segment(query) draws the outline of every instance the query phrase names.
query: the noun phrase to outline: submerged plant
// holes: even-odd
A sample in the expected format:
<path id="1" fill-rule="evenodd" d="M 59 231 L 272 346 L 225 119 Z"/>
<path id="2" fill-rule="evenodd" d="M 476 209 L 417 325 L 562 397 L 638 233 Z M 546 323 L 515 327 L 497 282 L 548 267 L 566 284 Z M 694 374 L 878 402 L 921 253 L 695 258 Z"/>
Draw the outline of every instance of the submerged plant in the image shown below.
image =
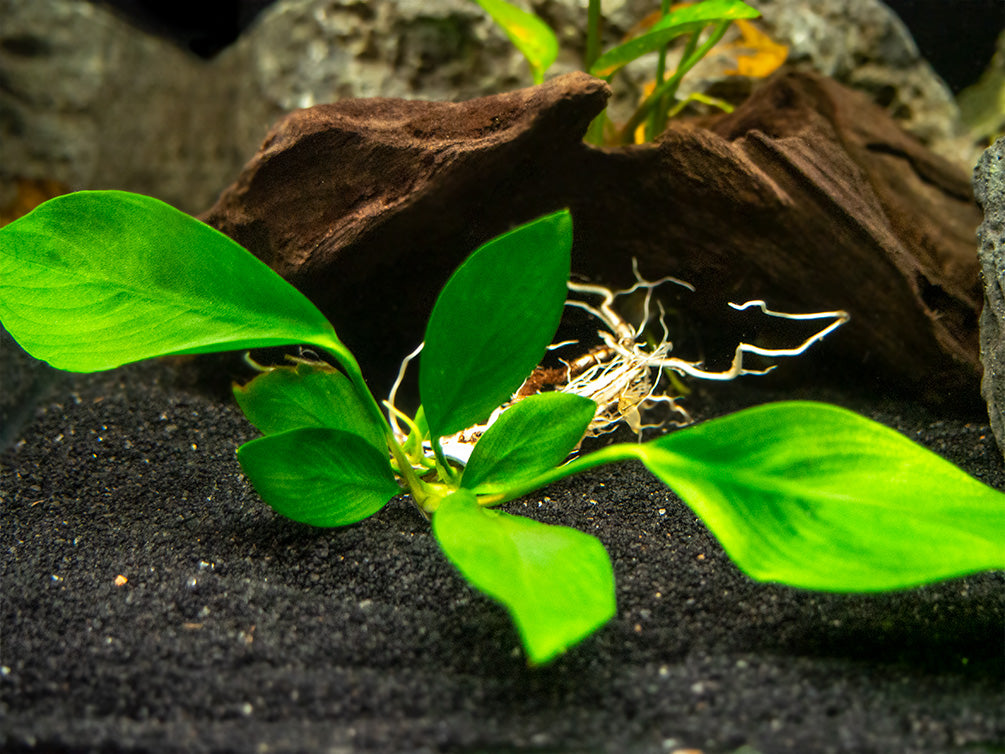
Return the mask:
<path id="1" fill-rule="evenodd" d="M 602 18 L 600 0 L 589 0 L 586 48 L 582 70 L 608 81 L 626 65 L 648 54 L 657 53 L 656 69 L 652 85 L 626 123 L 616 127 L 604 113 L 593 122 L 587 137 L 592 142 L 617 144 L 630 143 L 641 129 L 642 140 L 651 140 L 665 129 L 667 120 L 693 99 L 730 112 L 733 107 L 721 100 L 698 93 L 680 101 L 677 94 L 684 76 L 721 41 L 732 23 L 748 24 L 742 28 L 745 37 L 756 40 L 760 46 L 767 40 L 751 28 L 746 20 L 759 17 L 758 11 L 740 0 L 702 0 L 692 3 L 671 4 L 670 0 L 661 0 L 659 12 L 650 21 L 639 24 L 639 32 L 601 54 L 600 37 Z M 535 84 L 542 83 L 547 70 L 557 59 L 559 48 L 556 34 L 541 18 L 504 0 L 475 0 L 492 18 L 529 62 Z M 746 67 L 762 76 L 784 62 L 787 49 L 780 45 L 770 44 L 767 66 Z M 679 37 L 686 38 L 680 61 L 672 71 L 666 69 L 669 45 Z"/>
<path id="2" fill-rule="evenodd" d="M 503 504 L 571 474 L 609 462 L 636 459 L 677 492 L 716 536 L 737 566 L 754 579 L 828 591 L 887 591 L 1005 565 L 1005 496 L 895 432 L 841 408 L 809 401 L 768 404 L 665 435 L 648 443 L 613 444 L 564 463 L 605 408 L 577 391 L 557 389 L 512 399 L 547 351 L 566 302 L 573 226 L 568 212 L 558 212 L 512 230 L 480 247 L 453 274 L 438 297 L 427 326 L 418 377 L 422 407 L 410 418 L 391 405 L 390 422 L 367 387 L 356 360 L 313 304 L 260 261 L 216 230 L 152 198 L 109 190 L 55 198 L 0 230 L 0 321 L 27 352 L 61 369 L 89 373 L 160 355 L 295 345 L 314 348 L 335 362 L 304 361 L 271 368 L 234 392 L 241 407 L 263 436 L 238 448 L 241 467 L 262 498 L 281 514 L 314 526 L 340 526 L 363 521 L 404 490 L 432 523 L 432 532 L 447 558 L 473 586 L 506 605 L 531 663 L 544 663 L 604 625 L 616 612 L 612 563 L 599 540 L 570 527 L 552 526 L 500 510 Z M 611 320 L 610 357 L 594 358 L 596 367 L 619 358 L 637 369 L 701 370 L 661 349 L 634 345 L 636 337 Z M 508 402 L 477 440 L 464 464 L 444 452 L 443 439 L 483 423 Z M 741 347 L 732 371 L 743 371 Z M 607 299 L 592 308 L 604 318 Z"/>
<path id="3" fill-rule="evenodd" d="M 757 306 L 767 316 L 791 320 L 831 320 L 822 328 L 793 348 L 765 348 L 742 342 L 737 345 L 729 368 L 722 371 L 708 371 L 701 363 L 670 356 L 673 346 L 661 303 L 657 302 L 659 339 L 648 330 L 652 315 L 652 296 L 655 289 L 668 281 L 693 291 L 692 285 L 668 276 L 652 282 L 642 279 L 633 263 L 636 283 L 626 290 L 614 291 L 602 285 L 568 282 L 567 287 L 573 295 L 564 304 L 585 311 L 603 326 L 596 332 L 600 343 L 570 361 L 560 359 L 561 367 L 536 367 L 511 399 L 495 409 L 486 422 L 441 439 L 446 455 L 465 464 L 475 443 L 500 414 L 518 401 L 546 391 L 557 391 L 588 398 L 596 404 L 594 416 L 584 434 L 590 437 L 608 434 L 624 423 L 642 440 L 645 430 L 660 430 L 670 421 L 679 427 L 692 423 L 691 417 L 677 401 L 678 396 L 665 393 L 665 383 L 683 390 L 677 379 L 663 379 L 673 373 L 706 380 L 732 380 L 743 375 L 766 374 L 775 368 L 756 369 L 745 366 L 744 355 L 753 353 L 763 357 L 798 356 L 849 320 L 846 311 L 832 311 L 807 314 L 790 314 L 767 309 L 765 302 L 759 300 L 729 305 L 738 311 Z M 630 325 L 615 308 L 616 298 L 636 294 L 644 290 L 640 325 Z M 406 437 L 394 421 L 394 400 L 406 367 L 422 351 L 423 343 L 403 361 L 389 398 L 391 423 L 400 438 Z M 550 351 L 577 345 L 579 341 L 567 341 L 549 346 Z M 658 420 L 649 419 L 659 405 L 667 409 Z M 590 304 L 589 297 L 600 300 Z"/>

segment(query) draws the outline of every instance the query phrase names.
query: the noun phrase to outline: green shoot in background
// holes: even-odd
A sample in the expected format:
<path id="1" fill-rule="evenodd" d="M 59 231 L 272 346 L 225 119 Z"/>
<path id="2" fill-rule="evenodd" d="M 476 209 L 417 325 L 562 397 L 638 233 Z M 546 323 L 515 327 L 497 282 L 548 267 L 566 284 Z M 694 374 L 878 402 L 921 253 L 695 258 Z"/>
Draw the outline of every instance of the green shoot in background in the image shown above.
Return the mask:
<path id="1" fill-rule="evenodd" d="M 234 391 L 243 412 L 264 435 L 238 448 L 239 463 L 261 497 L 283 516 L 315 526 L 343 526 L 374 515 L 394 496 L 406 491 L 426 517 L 444 554 L 468 582 L 504 605 L 512 617 L 531 663 L 545 663 L 603 626 L 616 612 L 612 563 L 598 539 L 570 527 L 548 525 L 504 511 L 503 504 L 571 474 L 613 461 L 639 460 L 694 510 L 740 569 L 754 579 L 825 591 L 862 592 L 898 589 L 979 571 L 1005 568 L 1005 496 L 897 433 L 847 410 L 815 402 L 782 402 L 760 406 L 638 444 L 614 444 L 562 464 L 577 447 L 598 406 L 586 397 L 550 391 L 514 402 L 487 427 L 464 465 L 444 454 L 441 438 L 486 420 L 510 398 L 543 356 L 555 333 L 565 301 L 572 242 L 572 220 L 565 210 L 520 226 L 476 249 L 446 283 L 429 318 L 418 378 L 423 407 L 411 418 L 391 407 L 393 420 L 408 425 L 408 436 L 398 435 L 363 381 L 359 366 L 323 315 L 304 296 L 230 238 L 155 199 L 123 192 L 99 191 L 62 195 L 0 230 L 0 321 L 26 351 L 60 369 L 89 373 L 160 355 L 305 344 L 326 353 L 334 364 L 302 360 L 269 369 Z"/>
<path id="2" fill-rule="evenodd" d="M 583 70 L 609 82 L 620 69 L 643 56 L 653 53 L 658 54 L 653 90 L 646 95 L 626 123 L 616 128 L 602 114 L 592 125 L 587 138 L 592 142 L 617 144 L 630 143 L 640 127 L 644 127 L 644 140 L 651 140 L 665 129 L 667 121 L 687 100 L 678 101 L 677 92 L 683 78 L 723 37 L 733 22 L 759 17 L 759 12 L 740 0 L 705 0 L 672 8 L 669 0 L 662 0 L 658 20 L 645 31 L 600 54 L 600 38 L 602 19 L 600 0 L 589 0 L 586 47 Z M 558 42 L 554 31 L 539 17 L 503 0 L 475 0 L 492 18 L 529 62 L 535 84 L 541 83 L 547 70 L 557 58 Z M 673 71 L 666 71 L 668 46 L 679 37 L 686 37 L 681 60 Z M 713 98 L 699 95 L 692 98 L 729 110 L 729 104 Z"/>
<path id="3" fill-rule="evenodd" d="M 547 69 L 556 61 L 559 48 L 557 38 L 551 28 L 542 20 L 532 13 L 525 12 L 514 5 L 503 0 L 476 0 L 508 37 L 515 47 L 523 54 L 531 68 L 534 84 L 542 84 Z"/>

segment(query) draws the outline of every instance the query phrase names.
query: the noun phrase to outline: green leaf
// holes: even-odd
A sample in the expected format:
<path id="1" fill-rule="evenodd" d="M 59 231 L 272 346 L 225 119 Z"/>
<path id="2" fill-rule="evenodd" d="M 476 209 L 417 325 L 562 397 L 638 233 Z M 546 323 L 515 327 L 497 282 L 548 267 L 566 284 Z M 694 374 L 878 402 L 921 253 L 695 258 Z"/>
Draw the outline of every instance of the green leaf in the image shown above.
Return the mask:
<path id="1" fill-rule="evenodd" d="M 304 343 L 315 344 L 343 358 L 353 358 L 337 338 L 331 325 L 312 303 L 273 271 L 223 234 L 154 198 L 118 191 L 87 191 L 56 197 L 0 230 L 0 321 L 27 352 L 61 369 L 89 373 L 156 356 Z"/>
<path id="2" fill-rule="evenodd" d="M 441 500 L 432 522 L 434 535 L 448 558 L 473 586 L 503 604 L 513 617 L 530 661 L 537 664 L 546 662 L 592 633 L 608 621 L 616 611 L 614 577 L 610 559 L 599 540 L 574 529 L 548 525 L 522 517 L 480 507 L 473 493 L 462 489 Z"/>
<path id="3" fill-rule="evenodd" d="M 500 492 L 521 482 L 531 479 L 563 462 L 582 439 L 596 411 L 596 402 L 584 397 L 563 392 L 549 392 L 531 396 L 519 401 L 501 413 L 475 445 L 461 479 L 461 486 L 480 494 L 488 494 Z"/>
<path id="4" fill-rule="evenodd" d="M 235 385 L 233 390 L 236 400 L 251 423 L 265 434 L 275 434 L 293 429 L 308 427 L 324 427 L 346 431 L 358 435 L 382 453 L 386 448 L 383 426 L 375 423 L 371 409 L 358 394 L 349 379 L 338 370 L 324 363 L 299 362 L 294 366 L 276 367 L 258 376 L 244 386 Z"/>
<path id="5" fill-rule="evenodd" d="M 589 71 L 592 75 L 608 79 L 620 68 L 646 54 L 660 50 L 678 36 L 698 31 L 708 25 L 725 21 L 758 17 L 761 13 L 740 0 L 706 0 L 670 12 L 653 25 L 648 32 L 610 49 L 596 60 Z"/>
<path id="6" fill-rule="evenodd" d="M 532 70 L 535 84 L 542 84 L 546 70 L 556 61 L 558 53 L 558 40 L 551 28 L 536 15 L 524 11 L 510 3 L 503 0 L 476 0 L 508 37 L 513 44 L 526 58 Z"/>
<path id="7" fill-rule="evenodd" d="M 434 306 L 427 328 L 420 364 L 419 388 L 431 436 L 446 436 L 484 421 L 494 409 L 510 398 L 542 358 L 559 324 L 567 293 L 572 237 L 571 215 L 565 209 L 519 227 L 486 243 L 474 252 L 449 279 Z"/>
<path id="8" fill-rule="evenodd" d="M 639 447 L 639 457 L 651 471 L 672 488 L 694 509 L 739 567 L 755 579 L 820 590 L 843 592 L 893 590 L 983 570 L 1005 568 L 1005 495 L 973 479 L 958 468 L 892 430 L 840 407 L 810 402 L 784 402 L 757 407 L 680 431 Z"/>
<path id="9" fill-rule="evenodd" d="M 259 438 L 242 445 L 238 450 L 238 459 L 244 472 L 263 500 L 282 515 L 297 521 L 320 527 L 334 527 L 355 523 L 376 513 L 394 496 L 400 492 L 387 456 L 355 433 L 323 427 L 296 429 Z"/>

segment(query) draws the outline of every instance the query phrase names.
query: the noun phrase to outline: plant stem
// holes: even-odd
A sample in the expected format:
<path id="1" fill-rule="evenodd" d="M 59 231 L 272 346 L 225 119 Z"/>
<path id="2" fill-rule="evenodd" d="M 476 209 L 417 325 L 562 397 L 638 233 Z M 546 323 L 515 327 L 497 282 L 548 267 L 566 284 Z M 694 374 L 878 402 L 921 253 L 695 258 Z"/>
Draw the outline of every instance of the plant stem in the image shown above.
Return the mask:
<path id="1" fill-rule="evenodd" d="M 600 0 L 589 0 L 586 50 L 584 57 L 584 70 L 589 72 L 600 55 L 601 15 Z M 584 139 L 587 143 L 599 146 L 603 145 L 605 125 L 608 119 L 606 109 L 591 122 Z"/>
<path id="2" fill-rule="evenodd" d="M 701 30 L 698 30 L 688 36 L 680 58 L 681 62 L 673 75 L 678 76 L 678 70 L 684 69 L 677 78 L 677 84 L 662 95 L 653 110 L 649 125 L 650 131 L 647 135 L 647 140 L 653 140 L 664 130 L 671 115 L 671 110 L 678 86 L 684 75 L 701 57 L 697 58 L 685 68 L 685 61 L 690 61 L 694 53 L 700 38 Z"/>
<path id="3" fill-rule="evenodd" d="M 659 86 L 663 82 L 666 71 L 666 59 L 670 44 L 669 41 L 660 49 L 657 65 L 654 88 Z M 658 133 L 657 129 L 658 125 L 659 113 L 664 110 L 662 101 L 660 107 L 654 110 L 647 127 L 646 140 L 651 140 Z M 668 15 L 670 8 L 670 0 L 661 0 L 661 19 Z"/>
<path id="4" fill-rule="evenodd" d="M 694 53 L 700 38 L 701 30 L 699 30 L 688 36 L 686 43 L 681 55 L 681 63 L 679 67 L 685 66 L 685 61 L 688 61 Z M 689 68 L 701 58 L 699 57 L 687 67 Z"/>
<path id="5" fill-rule="evenodd" d="M 389 442 L 388 447 L 399 468 L 399 473 L 406 483 L 416 503 L 422 506 L 422 502 L 425 496 L 424 493 L 425 485 L 417 476 L 409 460 L 397 442 Z"/>
<path id="6" fill-rule="evenodd" d="M 718 23 L 709 38 L 689 56 L 683 59 L 673 75 L 657 87 L 635 112 L 626 124 L 622 127 L 618 141 L 622 143 L 630 143 L 634 132 L 646 119 L 652 110 L 664 98 L 670 99 L 674 96 L 684 75 L 708 53 L 710 49 L 722 39 L 729 27 L 730 20 Z"/>
<path id="7" fill-rule="evenodd" d="M 584 65 L 584 69 L 588 73 L 599 56 L 601 16 L 600 0 L 589 0 L 588 11 L 588 19 L 587 38 Z"/>
<path id="8" fill-rule="evenodd" d="M 665 74 L 666 60 L 667 52 L 669 48 L 669 41 L 660 51 L 655 79 L 658 86 L 662 82 Z M 661 18 L 665 17 L 669 14 L 670 8 L 670 0 L 661 0 Z"/>
<path id="9" fill-rule="evenodd" d="M 314 343 L 323 346 L 327 352 L 333 356 L 349 378 L 357 393 L 363 400 L 373 415 L 374 420 L 380 425 L 388 441 L 389 448 L 401 450 L 390 424 L 363 378 L 362 371 L 357 361 L 350 351 L 339 343 L 340 348 L 333 348 L 331 344 Z"/>
<path id="10" fill-rule="evenodd" d="M 442 481 L 448 484 L 456 484 L 458 477 L 456 470 L 450 465 L 443 452 L 439 437 L 431 438 L 431 443 L 437 464 L 437 471 Z"/>
<path id="11" fill-rule="evenodd" d="M 404 450 L 398 442 L 388 421 L 365 382 L 360 366 L 350 351 L 335 338 L 329 342 L 314 342 L 333 357 L 349 378 L 357 393 L 372 412 L 376 421 L 382 428 L 388 448 L 398 467 L 399 474 L 404 480 L 413 498 L 422 511 L 426 511 L 425 503 L 431 493 L 428 485 L 421 480 L 415 472 Z"/>
<path id="12" fill-rule="evenodd" d="M 499 505 L 508 502 L 568 476 L 605 464 L 620 461 L 641 459 L 644 452 L 638 444 L 621 443 L 606 447 L 548 471 L 528 481 L 519 483 L 503 492 L 479 497 L 479 504 L 488 507 Z"/>

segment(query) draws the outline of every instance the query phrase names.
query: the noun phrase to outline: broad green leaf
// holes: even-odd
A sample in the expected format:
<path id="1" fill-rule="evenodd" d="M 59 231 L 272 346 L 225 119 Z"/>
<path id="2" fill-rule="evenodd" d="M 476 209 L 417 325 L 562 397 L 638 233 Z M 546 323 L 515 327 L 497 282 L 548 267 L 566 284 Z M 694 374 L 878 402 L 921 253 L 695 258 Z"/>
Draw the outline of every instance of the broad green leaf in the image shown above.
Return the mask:
<path id="1" fill-rule="evenodd" d="M 245 474 L 264 501 L 282 515 L 297 521 L 320 527 L 334 527 L 355 523 L 376 513 L 394 496 L 400 492 L 387 456 L 356 434 L 324 427 L 296 429 L 259 438 L 242 445 L 238 450 L 238 459 Z"/>
<path id="2" fill-rule="evenodd" d="M 461 479 L 461 486 L 480 494 L 496 493 L 537 476 L 564 461 L 581 440 L 596 411 L 596 402 L 584 397 L 563 392 L 549 392 L 531 396 L 519 401 L 501 413 L 475 445 Z"/>
<path id="3" fill-rule="evenodd" d="M 504 0 L 475 0 L 504 32 L 517 49 L 525 56 L 532 70 L 535 85 L 543 82 L 545 72 L 554 62 L 558 54 L 558 40 L 552 29 L 536 15 L 527 12 Z"/>
<path id="4" fill-rule="evenodd" d="M 513 617 L 530 661 L 537 664 L 546 662 L 592 633 L 609 620 L 616 611 L 614 577 L 610 559 L 598 539 L 574 529 L 549 525 L 479 506 L 473 492 L 462 489 L 443 499 L 432 520 L 433 532 L 446 556 L 473 586 L 503 604 Z"/>
<path id="5" fill-rule="evenodd" d="M 275 434 L 293 429 L 308 427 L 324 427 L 346 431 L 358 435 L 382 452 L 386 449 L 383 427 L 375 423 L 370 407 L 361 399 L 348 378 L 338 370 L 324 363 L 299 362 L 294 366 L 277 367 L 256 377 L 244 386 L 235 385 L 233 391 L 239 405 L 251 423 L 265 434 Z"/>
<path id="6" fill-rule="evenodd" d="M 197 353 L 309 342 L 351 360 L 328 321 L 310 301 L 258 259 L 218 231 L 153 198 L 119 191 L 86 191 L 54 198 L 0 230 L 0 321 L 27 352 L 63 370 L 87 372 L 110 369 L 123 364 L 165 354 Z"/>
<path id="7" fill-rule="evenodd" d="M 484 421 L 496 407 L 508 400 L 543 357 L 559 323 L 567 294 L 573 226 L 569 212 L 565 209 L 519 227 L 480 246 L 450 277 L 435 304 L 427 326 L 419 373 L 419 390 L 431 436 L 446 436 Z"/>
<path id="8" fill-rule="evenodd" d="M 620 68 L 646 54 L 660 50 L 672 40 L 678 36 L 699 31 L 707 25 L 732 20 L 758 17 L 761 13 L 739 0 L 707 0 L 671 11 L 652 26 L 649 31 L 611 49 L 599 57 L 590 68 L 590 74 L 603 78 L 609 78 Z"/>
<path id="9" fill-rule="evenodd" d="M 820 590 L 845 592 L 891 590 L 984 570 L 1005 568 L 1005 496 L 891 429 L 839 407 L 811 402 L 783 402 L 754 408 L 676 432 L 639 447 L 639 457 L 653 473 L 674 489 L 698 514 L 740 568 L 755 579 Z"/>

